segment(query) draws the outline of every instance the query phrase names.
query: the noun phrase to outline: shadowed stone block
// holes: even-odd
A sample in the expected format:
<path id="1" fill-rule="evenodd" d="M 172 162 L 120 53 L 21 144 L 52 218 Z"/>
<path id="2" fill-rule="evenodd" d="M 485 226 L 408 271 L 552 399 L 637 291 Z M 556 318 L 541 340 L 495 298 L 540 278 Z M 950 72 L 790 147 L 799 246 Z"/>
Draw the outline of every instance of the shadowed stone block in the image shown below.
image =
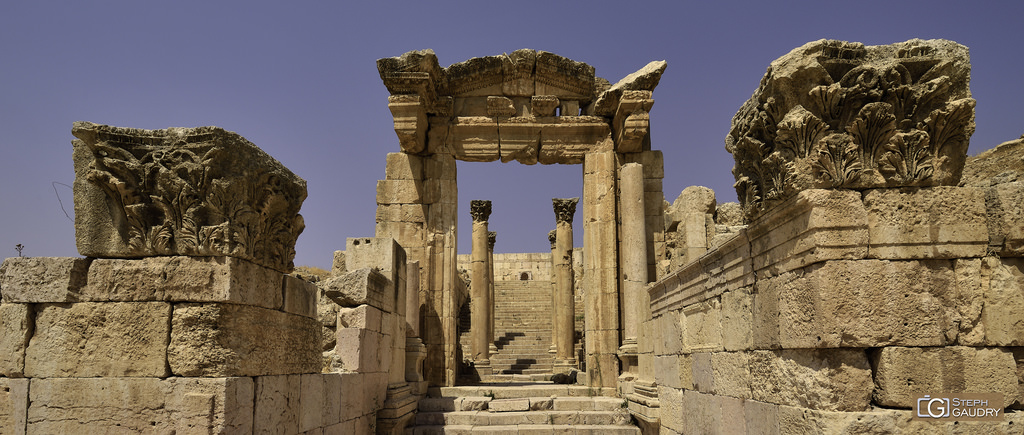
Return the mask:
<path id="1" fill-rule="evenodd" d="M 72 304 L 45 304 L 40 307 L 35 317 L 35 331 L 26 351 L 25 374 L 29 377 L 88 377 L 99 376 L 122 377 L 167 377 L 167 348 L 170 332 L 171 304 L 162 302 L 141 302 L 97 303 L 83 302 Z"/>
<path id="2" fill-rule="evenodd" d="M 312 318 L 317 318 L 317 302 L 319 294 L 319 290 L 316 284 L 304 280 L 290 275 L 284 276 L 283 291 L 283 311 L 290 313 Z"/>
<path id="3" fill-rule="evenodd" d="M 319 372 L 322 365 L 320 347 L 321 335 L 319 322 L 315 319 L 251 306 L 211 303 L 201 304 L 183 303 L 174 305 L 167 359 L 172 373 L 182 376 L 255 376 Z"/>
<path id="4" fill-rule="evenodd" d="M 296 239 L 305 226 L 299 210 L 306 196 L 306 183 L 270 156 L 237 134 L 216 127 L 178 128 L 151 130 L 114 127 L 76 121 L 71 133 L 79 139 L 74 141 L 76 239 L 79 252 L 86 257 L 121 258 L 175 255 L 198 256 L 233 256 L 286 273 L 292 271 Z"/>
<path id="5" fill-rule="evenodd" d="M 161 301 L 184 302 L 227 302 L 276 309 L 282 306 L 281 273 L 244 260 L 231 257 L 193 257 L 175 256 L 138 259 L 95 259 L 89 267 L 88 284 L 81 289 L 82 300 L 101 302 L 106 301 Z"/>
<path id="6" fill-rule="evenodd" d="M 253 407 L 253 382 L 251 378 L 185 379 L 187 378 L 70 378 L 32 379 L 27 417 L 29 433 L 248 433 L 252 431 Z"/>
<path id="7" fill-rule="evenodd" d="M 980 393 L 1000 393 L 1005 400 L 1000 404 L 992 404 L 996 408 L 1003 408 L 1018 400 L 1018 381 L 1013 353 L 1006 349 L 952 346 L 944 348 L 886 347 L 872 353 L 872 365 L 876 367 L 875 374 L 876 388 L 874 398 L 880 406 L 900 408 L 912 408 L 915 395 L 928 392 L 957 393 L 965 392 Z"/>
<path id="8" fill-rule="evenodd" d="M 735 114 L 725 147 L 734 157 L 737 194 L 748 221 L 799 191 L 811 188 L 863 189 L 889 187 L 955 185 L 960 181 L 970 137 L 975 130 L 974 115 L 975 102 L 969 90 L 970 68 L 968 48 L 949 40 L 912 40 L 888 45 L 866 46 L 860 43 L 829 40 L 812 41 L 773 61 L 757 91 Z"/>
<path id="9" fill-rule="evenodd" d="M 79 292 L 85 284 L 90 260 L 70 257 L 12 257 L 4 260 L 0 268 L 0 291 L 3 303 L 54 303 L 73 302 L 79 300 Z"/>

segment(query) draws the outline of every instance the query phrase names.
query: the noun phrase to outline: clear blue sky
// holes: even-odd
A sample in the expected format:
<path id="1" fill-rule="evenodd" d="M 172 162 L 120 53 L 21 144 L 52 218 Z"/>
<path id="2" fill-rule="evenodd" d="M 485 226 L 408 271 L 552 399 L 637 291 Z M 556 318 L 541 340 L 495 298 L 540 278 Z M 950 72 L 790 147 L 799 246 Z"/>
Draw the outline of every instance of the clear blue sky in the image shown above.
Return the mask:
<path id="1" fill-rule="evenodd" d="M 375 59 L 432 47 L 443 66 L 471 58 L 533 47 L 594 65 L 598 75 L 614 82 L 653 60 L 667 60 L 668 67 L 656 92 L 651 121 L 653 146 L 665 154 L 664 191 L 671 202 L 686 185 L 705 185 L 715 190 L 720 202 L 734 201 L 732 159 L 723 146 L 732 116 L 749 97 L 772 60 L 809 41 L 828 38 L 882 45 L 914 38 L 954 40 L 970 47 L 973 67 L 971 88 L 977 103 L 977 129 L 970 147 L 971 155 L 1024 134 L 1024 32 L 1019 31 L 1024 2 L 877 1 L 819 2 L 570 2 L 566 1 L 470 2 L 330 2 L 194 1 L 8 2 L 0 15 L 0 198 L 0 257 L 15 256 L 19 242 L 30 256 L 76 256 L 73 225 L 59 207 L 72 214 L 71 189 L 51 183 L 73 183 L 70 128 L 75 120 L 146 129 L 216 125 L 243 135 L 308 181 L 309 196 L 302 208 L 307 227 L 298 242 L 296 263 L 329 267 L 333 250 L 343 249 L 346 238 L 373 235 L 376 181 L 384 177 L 385 154 L 399 149 Z M 492 230 L 498 231 L 497 252 L 546 252 L 546 232 L 555 225 L 550 198 L 581 195 L 581 167 L 460 162 L 460 254 L 469 252 L 469 199 L 493 199 Z"/>

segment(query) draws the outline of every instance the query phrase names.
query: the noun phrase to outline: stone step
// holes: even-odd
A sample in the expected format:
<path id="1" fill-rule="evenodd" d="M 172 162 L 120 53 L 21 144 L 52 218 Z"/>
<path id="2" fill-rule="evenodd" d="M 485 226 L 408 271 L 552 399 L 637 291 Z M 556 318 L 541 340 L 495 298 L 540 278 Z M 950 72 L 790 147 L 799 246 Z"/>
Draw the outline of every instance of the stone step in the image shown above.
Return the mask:
<path id="1" fill-rule="evenodd" d="M 415 425 L 461 425 L 484 426 L 499 426 L 533 424 L 556 425 L 596 425 L 617 426 L 628 425 L 631 417 L 626 409 L 618 411 L 555 411 L 551 410 L 533 411 L 450 411 L 418 412 L 415 418 Z"/>
<path id="2" fill-rule="evenodd" d="M 492 426 L 486 427 L 467 425 L 457 426 L 417 426 L 412 429 L 412 435 L 468 435 L 487 434 L 500 435 L 512 434 L 535 435 L 566 434 L 589 435 L 641 435 L 640 429 L 633 426 L 584 426 L 562 425 L 528 425 L 506 426 Z"/>
<path id="3" fill-rule="evenodd" d="M 562 385 L 550 383 L 539 383 L 530 385 L 514 385 L 492 384 L 446 387 L 432 387 L 428 389 L 428 396 L 433 397 L 492 397 L 496 399 L 540 397 L 547 398 L 554 397 L 595 397 L 601 399 L 607 399 L 601 395 L 601 389 L 578 385 Z M 620 405 L 622 400 L 618 398 Z"/>

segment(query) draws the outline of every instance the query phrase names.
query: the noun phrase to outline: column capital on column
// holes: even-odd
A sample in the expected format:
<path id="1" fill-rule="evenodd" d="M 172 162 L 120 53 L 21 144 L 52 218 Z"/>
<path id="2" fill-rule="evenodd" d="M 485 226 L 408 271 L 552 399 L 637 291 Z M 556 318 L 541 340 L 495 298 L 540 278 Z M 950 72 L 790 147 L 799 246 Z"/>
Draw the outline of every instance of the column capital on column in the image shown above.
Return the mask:
<path id="1" fill-rule="evenodd" d="M 470 213 L 474 222 L 485 222 L 488 220 L 491 213 L 491 200 L 470 200 Z"/>
<path id="2" fill-rule="evenodd" d="M 549 232 L 547 236 L 547 237 L 549 241 L 551 249 L 555 249 L 556 245 L 557 231 L 558 230 L 554 229 L 550 231 Z"/>
<path id="3" fill-rule="evenodd" d="M 556 217 L 556 222 L 563 223 L 561 222 L 571 223 L 573 219 L 579 199 L 578 197 L 574 198 L 553 198 L 552 201 L 554 210 Z"/>
<path id="4" fill-rule="evenodd" d="M 494 231 L 489 231 L 488 234 L 488 247 L 491 252 L 492 250 L 493 252 L 496 241 L 496 232 Z"/>

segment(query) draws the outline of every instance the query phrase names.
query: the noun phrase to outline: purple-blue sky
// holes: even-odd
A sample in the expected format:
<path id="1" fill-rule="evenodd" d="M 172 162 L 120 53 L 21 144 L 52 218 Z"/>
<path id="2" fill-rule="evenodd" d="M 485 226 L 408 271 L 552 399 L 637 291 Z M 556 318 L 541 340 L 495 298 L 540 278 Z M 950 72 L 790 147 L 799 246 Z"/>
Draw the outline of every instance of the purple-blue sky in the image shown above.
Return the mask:
<path id="1" fill-rule="evenodd" d="M 978 103 L 971 155 L 1024 134 L 1024 34 L 1020 30 L 1024 2 L 883 1 L 819 2 L 612 2 L 608 1 L 428 2 L 335 2 L 195 1 L 7 2 L 0 17 L 0 198 L 0 257 L 16 256 L 15 244 L 23 244 L 27 256 L 76 256 L 73 224 L 62 212 L 57 195 L 69 214 L 73 213 L 71 189 L 60 185 L 73 183 L 70 128 L 74 120 L 146 129 L 215 125 L 241 134 L 308 181 L 309 196 L 302 208 L 307 227 L 298 242 L 296 263 L 329 268 L 333 250 L 344 249 L 345 238 L 373 235 L 376 181 L 384 177 L 385 154 L 399 149 L 375 59 L 432 47 L 443 66 L 471 58 L 530 48 L 548 51 L 595 66 L 597 75 L 614 82 L 654 60 L 667 60 L 668 67 L 656 92 L 651 118 L 653 147 L 665 152 L 665 196 L 671 202 L 685 186 L 704 185 L 716 190 L 719 202 L 734 201 L 732 159 L 723 146 L 732 116 L 751 95 L 771 61 L 806 42 L 826 38 L 880 45 L 915 38 L 946 38 L 969 46 L 972 59 L 972 92 Z M 469 199 L 490 199 L 495 203 L 489 226 L 498 233 L 497 252 L 547 252 L 546 232 L 555 225 L 550 198 L 582 195 L 581 167 L 459 162 L 460 253 L 469 253 Z"/>

